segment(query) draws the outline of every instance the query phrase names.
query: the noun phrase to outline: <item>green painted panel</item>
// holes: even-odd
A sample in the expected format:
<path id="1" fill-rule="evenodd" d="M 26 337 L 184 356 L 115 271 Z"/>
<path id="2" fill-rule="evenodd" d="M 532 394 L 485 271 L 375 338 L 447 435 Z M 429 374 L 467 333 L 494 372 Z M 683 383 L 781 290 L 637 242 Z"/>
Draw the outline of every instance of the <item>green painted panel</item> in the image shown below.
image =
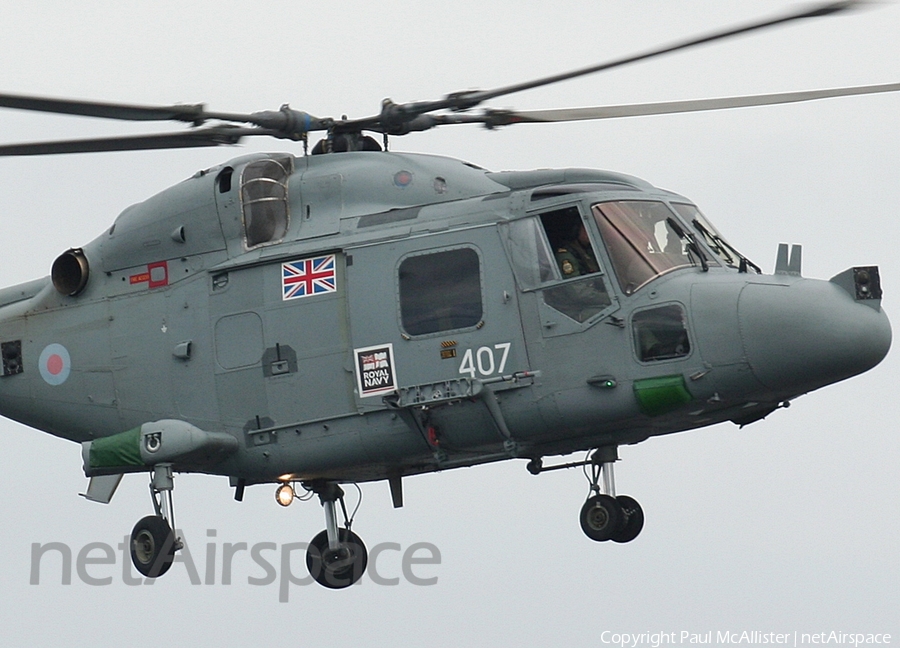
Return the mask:
<path id="1" fill-rule="evenodd" d="M 135 466 L 144 466 L 140 453 L 140 436 L 141 428 L 137 427 L 131 430 L 96 440 L 91 443 L 89 460 L 91 468 L 105 468 Z"/>
<path id="2" fill-rule="evenodd" d="M 640 380 L 634 382 L 634 389 L 641 411 L 648 416 L 657 416 L 673 410 L 691 401 L 692 397 L 686 386 L 683 376 L 679 375 L 673 375 Z"/>

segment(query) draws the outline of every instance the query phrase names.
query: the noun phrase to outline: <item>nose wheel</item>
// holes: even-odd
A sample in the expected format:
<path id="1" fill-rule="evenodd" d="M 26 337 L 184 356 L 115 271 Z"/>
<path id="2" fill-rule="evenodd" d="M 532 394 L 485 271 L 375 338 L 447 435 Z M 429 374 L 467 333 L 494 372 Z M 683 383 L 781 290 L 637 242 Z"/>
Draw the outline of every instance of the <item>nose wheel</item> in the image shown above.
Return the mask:
<path id="1" fill-rule="evenodd" d="M 580 521 L 583 532 L 591 539 L 597 541 L 610 541 L 616 533 L 621 523 L 624 513 L 621 506 L 614 497 L 604 494 L 598 494 L 588 498 L 580 511 Z"/>
<path id="2" fill-rule="evenodd" d="M 624 515 L 624 521 L 620 521 L 620 527 L 617 533 L 611 538 L 614 542 L 623 543 L 629 542 L 635 539 L 640 533 L 644 524 L 644 514 L 642 508 L 638 502 L 629 495 L 616 496 L 616 500 L 621 507 Z"/>
<path id="3" fill-rule="evenodd" d="M 644 521 L 643 511 L 639 503 L 629 496 L 620 496 L 614 497 L 604 494 L 598 494 L 588 498 L 580 511 L 580 521 L 583 532 L 591 539 L 597 541 L 607 541 L 611 540 L 618 543 L 625 543 L 634 540 L 642 530 Z"/>
<path id="4" fill-rule="evenodd" d="M 641 532 L 644 522 L 643 510 L 636 500 L 626 495 L 616 496 L 613 465 L 618 459 L 616 447 L 600 448 L 592 454 L 589 462 L 591 473 L 589 478 L 592 495 L 588 497 L 580 512 L 580 521 L 583 532 L 591 539 L 597 541 L 610 541 L 624 543 L 634 540 Z"/>
<path id="5" fill-rule="evenodd" d="M 532 458 L 525 468 L 532 474 L 537 475 L 546 471 L 582 467 L 590 483 L 591 494 L 587 499 L 580 512 L 580 525 L 587 537 L 595 541 L 610 541 L 624 543 L 634 540 L 641 532 L 644 522 L 644 514 L 640 505 L 634 498 L 624 495 L 616 495 L 613 463 L 618 460 L 617 446 L 599 447 L 586 460 L 551 466 L 544 466 L 541 457 Z M 589 465 L 591 474 L 586 471 Z"/>

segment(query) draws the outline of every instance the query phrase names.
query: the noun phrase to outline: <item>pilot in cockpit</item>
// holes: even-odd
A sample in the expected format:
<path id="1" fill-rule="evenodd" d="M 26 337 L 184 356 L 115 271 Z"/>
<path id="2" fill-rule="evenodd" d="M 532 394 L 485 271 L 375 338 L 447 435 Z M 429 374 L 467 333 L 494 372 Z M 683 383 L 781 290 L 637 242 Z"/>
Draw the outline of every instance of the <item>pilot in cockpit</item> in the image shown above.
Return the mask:
<path id="1" fill-rule="evenodd" d="M 579 221 L 572 229 L 568 236 L 562 240 L 555 252 L 556 261 L 564 279 L 595 273 L 600 270 L 588 235 L 583 222 Z"/>

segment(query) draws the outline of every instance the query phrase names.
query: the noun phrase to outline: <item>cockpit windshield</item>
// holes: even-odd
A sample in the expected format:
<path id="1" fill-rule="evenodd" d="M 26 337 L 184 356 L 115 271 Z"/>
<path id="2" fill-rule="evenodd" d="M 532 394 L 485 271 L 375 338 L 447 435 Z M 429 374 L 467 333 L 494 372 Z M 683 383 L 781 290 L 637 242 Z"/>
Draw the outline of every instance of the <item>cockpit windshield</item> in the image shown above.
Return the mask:
<path id="1" fill-rule="evenodd" d="M 681 203 L 672 203 L 673 207 L 686 222 L 688 222 L 720 260 L 730 267 L 739 267 L 741 255 L 735 251 L 733 247 L 725 241 L 715 228 L 699 210 L 695 205 Z"/>
<path id="2" fill-rule="evenodd" d="M 602 237 L 606 243 L 611 261 L 621 287 L 625 294 L 631 294 L 656 277 L 677 268 L 694 265 L 698 262 L 706 263 L 696 245 L 675 220 L 673 214 L 665 204 L 657 201 L 614 201 L 593 205 L 593 214 Z"/>

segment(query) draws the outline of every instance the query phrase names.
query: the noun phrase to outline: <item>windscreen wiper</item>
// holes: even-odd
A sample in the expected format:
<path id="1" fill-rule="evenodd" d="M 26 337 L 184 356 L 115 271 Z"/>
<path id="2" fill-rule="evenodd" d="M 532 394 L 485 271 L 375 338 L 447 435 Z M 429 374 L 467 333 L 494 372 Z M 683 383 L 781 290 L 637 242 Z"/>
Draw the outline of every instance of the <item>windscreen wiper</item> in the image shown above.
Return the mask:
<path id="1" fill-rule="evenodd" d="M 669 216 L 666 221 L 670 228 L 683 240 L 687 240 L 686 250 L 691 253 L 699 259 L 703 272 L 708 272 L 709 265 L 705 254 L 697 243 L 696 238 L 692 233 L 685 233 L 677 222 Z"/>
<path id="2" fill-rule="evenodd" d="M 730 250 L 739 260 L 739 264 L 738 269 L 740 273 L 746 273 L 749 267 L 754 269 L 757 274 L 762 274 L 761 268 L 739 252 L 732 246 L 719 236 L 709 231 L 700 223 L 698 219 L 693 219 L 692 223 L 697 230 L 702 234 L 710 246 L 718 253 L 722 254 L 728 264 L 734 267 L 734 261 L 732 257 L 728 252 Z"/>

